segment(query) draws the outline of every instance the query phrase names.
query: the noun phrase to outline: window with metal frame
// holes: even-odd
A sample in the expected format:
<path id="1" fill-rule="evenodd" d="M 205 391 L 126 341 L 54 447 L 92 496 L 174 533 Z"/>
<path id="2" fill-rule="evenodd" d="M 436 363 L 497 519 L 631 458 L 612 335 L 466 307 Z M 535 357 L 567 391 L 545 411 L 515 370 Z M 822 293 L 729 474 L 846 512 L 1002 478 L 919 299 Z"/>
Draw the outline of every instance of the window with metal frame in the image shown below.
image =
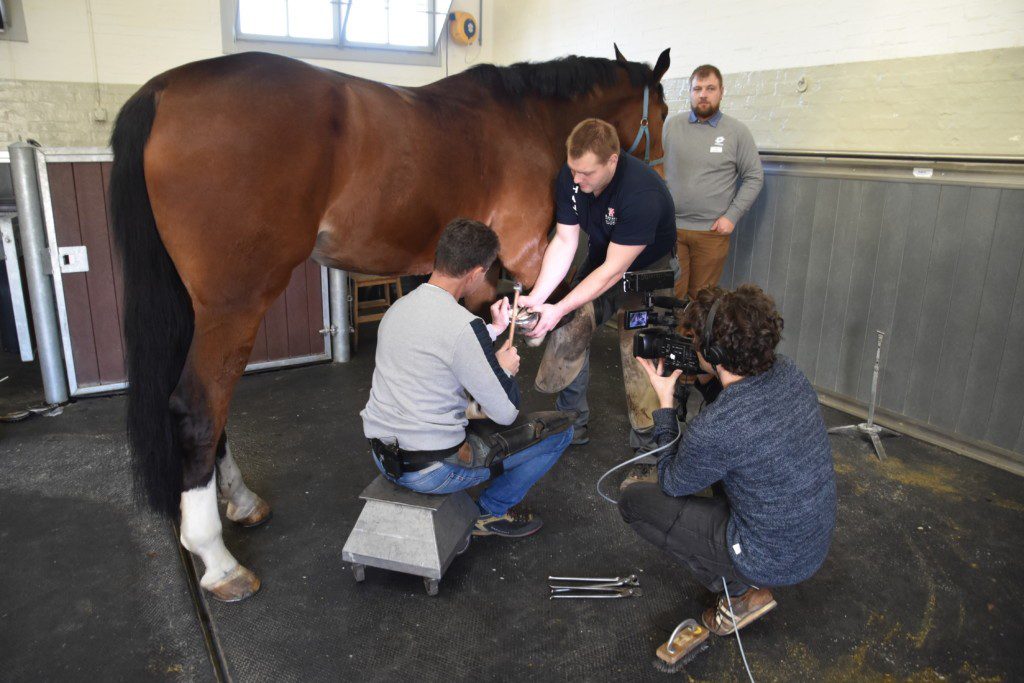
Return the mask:
<path id="1" fill-rule="evenodd" d="M 23 8 L 23 0 L 0 0 L 0 41 L 28 42 L 28 38 Z"/>
<path id="2" fill-rule="evenodd" d="M 237 0 L 236 11 L 235 39 L 239 41 L 267 41 L 361 49 L 432 53 L 446 23 L 445 19 L 450 5 L 450 0 Z"/>

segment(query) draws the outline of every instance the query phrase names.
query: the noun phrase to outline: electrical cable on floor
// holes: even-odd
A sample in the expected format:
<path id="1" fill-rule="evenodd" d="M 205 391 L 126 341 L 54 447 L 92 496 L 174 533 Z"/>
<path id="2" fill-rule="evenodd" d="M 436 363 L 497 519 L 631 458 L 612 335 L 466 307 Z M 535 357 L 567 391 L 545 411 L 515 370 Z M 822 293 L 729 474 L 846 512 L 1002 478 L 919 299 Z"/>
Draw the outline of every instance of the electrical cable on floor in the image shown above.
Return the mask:
<path id="1" fill-rule="evenodd" d="M 743 648 L 741 639 L 739 634 L 739 630 L 733 610 L 730 596 L 727 587 L 725 577 L 722 577 L 723 588 L 727 601 L 734 631 L 745 668 L 751 683 L 755 683 Z"/>
<path id="2" fill-rule="evenodd" d="M 613 499 L 603 493 L 601 489 L 601 485 L 605 478 L 614 472 L 647 457 L 666 449 L 675 444 L 679 441 L 681 434 L 681 426 L 677 421 L 677 434 L 672 441 L 650 451 L 646 451 L 613 467 L 603 474 L 597 482 L 596 487 L 598 494 L 608 502 L 617 505 L 619 501 Z"/>

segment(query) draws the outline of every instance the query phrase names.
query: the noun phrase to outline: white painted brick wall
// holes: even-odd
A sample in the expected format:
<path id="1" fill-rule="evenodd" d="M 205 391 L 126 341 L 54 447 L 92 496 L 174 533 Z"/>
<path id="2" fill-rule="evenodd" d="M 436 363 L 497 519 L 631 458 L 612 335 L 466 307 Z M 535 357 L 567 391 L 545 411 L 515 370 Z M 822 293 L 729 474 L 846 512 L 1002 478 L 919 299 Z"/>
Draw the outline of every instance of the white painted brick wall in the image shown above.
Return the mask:
<path id="1" fill-rule="evenodd" d="M 138 86 L 163 71 L 189 62 L 221 55 L 220 0 L 64 0 L 23 0 L 29 42 L 0 41 L 0 145 L 24 138 L 36 139 L 46 146 L 105 146 L 116 111 Z M 445 75 L 445 66 L 433 67 L 321 60 L 306 60 L 315 65 L 387 83 L 415 86 L 433 82 Z M 481 30 L 484 45 L 451 46 L 448 69 L 453 74 L 480 62 L 491 61 L 492 0 L 484 0 L 484 14 Z M 477 14 L 478 0 L 455 0 L 452 7 Z M 92 111 L 99 106 L 107 110 L 107 122 L 93 122 Z M 91 7 L 92 23 L 86 7 Z"/>
<path id="2" fill-rule="evenodd" d="M 220 0 L 88 0 L 92 13 L 92 40 L 86 0 L 23 0 L 28 36 L 28 43 L 0 41 L 0 78 L 31 81 L 92 82 L 119 84 L 141 84 L 163 71 L 185 63 L 222 55 Z M 423 85 L 444 76 L 444 67 L 417 67 L 359 62 L 308 60 L 318 65 L 363 77 L 403 85 Z M 450 71 L 455 72 L 481 61 L 491 61 L 491 0 L 485 0 L 483 24 L 481 28 L 484 44 L 466 47 L 452 46 L 449 62 Z M 478 0 L 455 0 L 453 7 L 477 14 Z M 93 41 L 95 45 L 95 68 L 93 58 Z"/>
<path id="3" fill-rule="evenodd" d="M 484 46 L 451 50 L 451 72 L 481 61 L 505 62 L 547 59 L 570 53 L 610 56 L 615 41 L 630 59 L 653 62 L 664 47 L 672 46 L 673 64 L 664 84 L 674 109 L 685 107 L 686 77 L 697 62 L 713 61 L 728 75 L 725 109 L 748 122 L 761 147 L 939 153 L 1024 154 L 1024 0 L 867 0 L 859 4 L 836 0 L 733 0 L 698 4 L 669 0 L 591 0 L 581 3 L 528 0 L 484 0 Z M 175 65 L 220 54 L 220 12 L 218 0 L 91 0 L 96 49 L 94 69 L 86 0 L 24 0 L 29 43 L 0 41 L 0 144 L 28 136 L 52 146 L 105 145 L 115 112 L 138 84 Z M 315 61 L 321 66 L 395 84 L 418 85 L 440 79 L 444 69 L 349 62 Z M 99 104 L 109 112 L 106 124 L 90 120 L 97 101 L 93 80 L 101 81 Z M 795 80 L 809 74 L 813 86 L 801 97 L 795 90 Z M 476 13 L 475 0 L 456 0 L 456 6 Z"/>
<path id="4" fill-rule="evenodd" d="M 1024 46 L 1024 3 L 1019 0 L 819 0 L 723 0 L 717 3 L 695 3 L 672 0 L 591 0 L 585 3 L 553 2 L 546 0 L 499 0 L 495 3 L 494 58 L 497 63 L 548 59 L 568 54 L 611 56 L 614 41 L 629 59 L 653 62 L 663 48 L 672 47 L 673 66 L 667 77 L 685 77 L 698 63 L 711 62 L 730 73 L 899 58 Z"/>
<path id="5" fill-rule="evenodd" d="M 515 0 L 496 3 L 494 59 L 499 63 L 545 60 L 571 54 L 612 57 L 614 41 L 629 59 L 653 63 L 664 48 L 671 47 L 672 65 L 663 84 L 673 112 L 686 107 L 687 76 L 698 63 L 715 63 L 726 75 L 724 110 L 747 122 L 761 148 L 1001 155 L 1024 155 L 1024 0 L 864 0 L 856 4 L 845 0 L 724 0 L 716 4 L 653 0 L 592 0 L 586 3 L 557 3 L 538 0 Z M 808 75 L 812 86 L 802 95 L 796 91 L 796 80 Z"/>
<path id="6" fill-rule="evenodd" d="M 936 154 L 1024 155 L 1024 47 L 999 50 L 808 67 L 724 74 L 725 92 L 722 109 L 746 123 L 761 149 L 788 149 Z M 666 95 L 673 113 L 689 108 L 686 77 L 664 80 Z M 799 94 L 796 83 L 802 76 L 808 80 L 807 91 Z"/>

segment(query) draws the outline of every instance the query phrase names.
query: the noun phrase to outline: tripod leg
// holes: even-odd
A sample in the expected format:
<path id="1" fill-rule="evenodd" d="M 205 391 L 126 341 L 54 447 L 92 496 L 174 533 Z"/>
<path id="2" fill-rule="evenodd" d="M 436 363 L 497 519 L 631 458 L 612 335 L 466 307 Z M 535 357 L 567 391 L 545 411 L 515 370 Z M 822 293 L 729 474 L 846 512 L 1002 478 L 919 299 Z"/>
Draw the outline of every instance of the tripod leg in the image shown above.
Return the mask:
<path id="1" fill-rule="evenodd" d="M 886 461 L 886 453 L 880 437 L 877 433 L 872 432 L 869 436 L 874 447 L 877 455 L 880 461 Z"/>

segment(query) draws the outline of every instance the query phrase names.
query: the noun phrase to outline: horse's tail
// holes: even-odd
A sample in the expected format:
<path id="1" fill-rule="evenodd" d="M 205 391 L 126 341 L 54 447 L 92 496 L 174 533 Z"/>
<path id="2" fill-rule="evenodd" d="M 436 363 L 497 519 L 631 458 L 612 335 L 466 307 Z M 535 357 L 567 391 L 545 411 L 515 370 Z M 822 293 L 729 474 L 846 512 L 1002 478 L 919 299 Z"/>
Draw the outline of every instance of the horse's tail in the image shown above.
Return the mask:
<path id="1" fill-rule="evenodd" d="M 178 382 L 193 335 L 194 314 L 187 291 L 158 233 L 145 181 L 143 155 L 156 113 L 158 87 L 148 84 L 126 102 L 118 114 L 111 139 L 114 156 L 110 185 L 113 232 L 121 255 L 124 279 L 124 332 L 128 381 L 127 432 L 139 498 L 146 501 L 155 510 L 175 518 L 178 514 L 183 475 L 182 453 L 169 408 L 169 399 Z"/>

